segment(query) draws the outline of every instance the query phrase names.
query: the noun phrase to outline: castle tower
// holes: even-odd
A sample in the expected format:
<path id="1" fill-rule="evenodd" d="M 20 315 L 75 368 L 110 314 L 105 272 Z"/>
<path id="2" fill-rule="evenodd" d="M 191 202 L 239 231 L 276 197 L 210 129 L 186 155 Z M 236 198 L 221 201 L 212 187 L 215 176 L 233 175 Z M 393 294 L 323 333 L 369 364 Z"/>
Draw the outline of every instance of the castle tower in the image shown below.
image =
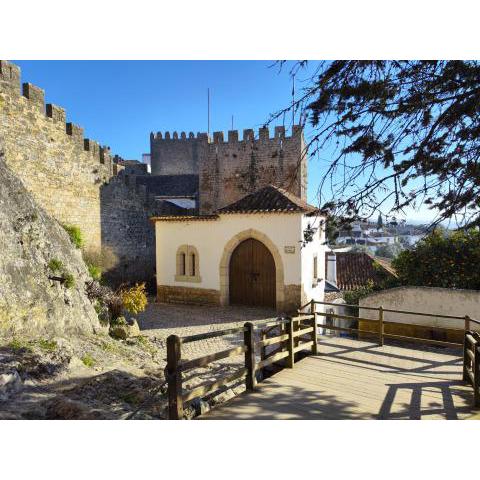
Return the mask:
<path id="1" fill-rule="evenodd" d="M 191 131 L 187 136 L 185 132 L 181 132 L 180 137 L 176 131 L 171 134 L 167 131 L 164 135 L 160 132 L 150 134 L 151 170 L 152 175 L 169 175 L 192 174 L 198 175 L 199 171 L 199 165 L 205 154 L 206 149 L 208 145 L 208 138 L 207 134 L 198 133 L 196 137 Z"/>
<path id="2" fill-rule="evenodd" d="M 306 200 L 307 178 L 307 157 L 302 128 L 294 125 L 291 137 L 285 136 L 285 127 L 275 127 L 274 134 L 271 138 L 268 128 L 261 128 L 256 137 L 252 129 L 244 130 L 240 141 L 238 131 L 229 131 L 226 142 L 223 132 L 214 132 L 212 140 L 205 133 L 195 136 L 191 132 L 188 137 L 183 133 L 179 136 L 175 131 L 172 136 L 167 132 L 163 137 L 160 132 L 150 135 L 152 175 L 170 175 L 193 174 L 199 176 L 199 205 L 201 214 L 207 214 L 265 186 L 271 184 L 281 187 Z"/>

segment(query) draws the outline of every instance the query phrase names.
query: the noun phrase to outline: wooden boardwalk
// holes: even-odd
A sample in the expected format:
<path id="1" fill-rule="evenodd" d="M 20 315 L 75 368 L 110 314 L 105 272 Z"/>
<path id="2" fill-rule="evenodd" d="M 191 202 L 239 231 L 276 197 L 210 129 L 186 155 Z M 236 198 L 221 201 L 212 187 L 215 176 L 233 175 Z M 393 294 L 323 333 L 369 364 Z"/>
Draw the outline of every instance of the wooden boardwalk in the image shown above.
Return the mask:
<path id="1" fill-rule="evenodd" d="M 374 343 L 344 338 L 320 336 L 319 341 L 319 355 L 307 357 L 295 364 L 295 369 L 285 369 L 259 384 L 255 392 L 243 394 L 227 403 L 214 409 L 199 419 L 449 419 L 461 419 L 473 415 L 473 388 L 462 381 L 462 350 L 448 350 L 437 348 L 416 348 L 386 345 L 381 347 Z"/>

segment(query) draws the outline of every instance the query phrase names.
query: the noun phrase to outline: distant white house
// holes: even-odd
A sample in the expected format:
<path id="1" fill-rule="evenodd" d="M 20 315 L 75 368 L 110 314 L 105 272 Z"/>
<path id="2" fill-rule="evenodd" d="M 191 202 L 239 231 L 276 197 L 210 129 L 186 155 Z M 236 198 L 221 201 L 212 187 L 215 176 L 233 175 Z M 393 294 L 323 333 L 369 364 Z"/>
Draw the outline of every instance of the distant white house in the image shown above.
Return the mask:
<path id="1" fill-rule="evenodd" d="M 367 247 L 374 254 L 379 246 L 394 245 L 400 243 L 409 246 L 415 245 L 425 234 L 418 229 L 408 229 L 403 225 L 392 227 L 377 227 L 377 225 L 370 223 L 361 224 L 354 223 L 351 230 L 341 230 L 335 242 L 338 245 L 351 245 L 349 246 L 359 245 Z"/>

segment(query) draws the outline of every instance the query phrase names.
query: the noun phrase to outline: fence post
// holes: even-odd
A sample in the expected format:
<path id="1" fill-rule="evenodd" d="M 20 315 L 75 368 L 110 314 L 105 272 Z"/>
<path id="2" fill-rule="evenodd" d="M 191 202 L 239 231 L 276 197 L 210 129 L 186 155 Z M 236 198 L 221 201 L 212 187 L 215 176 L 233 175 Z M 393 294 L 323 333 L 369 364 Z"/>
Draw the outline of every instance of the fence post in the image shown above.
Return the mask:
<path id="1" fill-rule="evenodd" d="M 294 331 L 293 319 L 289 317 L 289 320 L 287 324 L 287 332 L 289 336 L 288 341 L 288 350 L 289 354 L 287 358 L 287 368 L 293 368 L 294 366 L 294 339 L 293 335 Z"/>
<path id="2" fill-rule="evenodd" d="M 264 346 L 261 347 L 260 357 L 262 361 L 266 359 L 266 347 Z M 262 329 L 261 332 L 261 339 L 263 342 L 266 338 L 267 340 L 267 335 L 265 329 Z"/>
<path id="3" fill-rule="evenodd" d="M 170 335 L 167 339 L 167 366 L 166 368 L 167 376 L 169 411 L 169 419 L 176 420 L 183 418 L 182 381 L 181 372 L 179 367 L 181 356 L 181 342 L 179 337 L 175 335 Z"/>
<path id="4" fill-rule="evenodd" d="M 477 345 L 475 345 L 474 356 L 473 374 L 474 376 L 474 404 L 475 408 L 480 406 L 480 390 L 479 392 L 480 386 L 480 347 Z"/>
<path id="5" fill-rule="evenodd" d="M 383 306 L 380 306 L 379 309 L 379 345 L 382 346 L 384 345 L 384 317 Z"/>
<path id="6" fill-rule="evenodd" d="M 312 339 L 313 343 L 311 352 L 314 356 L 318 354 L 317 335 L 317 316 L 315 304 L 314 300 L 312 298 L 310 308 L 310 312 L 313 316 L 313 326 Z"/>
<path id="7" fill-rule="evenodd" d="M 245 329 L 244 334 L 244 344 L 246 348 L 245 355 L 245 367 L 247 371 L 246 378 L 246 389 L 249 391 L 253 391 L 256 385 L 255 366 L 255 360 L 254 337 L 254 325 L 250 322 L 246 322 L 244 325 Z"/>
<path id="8" fill-rule="evenodd" d="M 469 378 L 467 373 L 468 363 L 468 358 L 467 351 L 468 347 L 467 340 L 467 329 L 464 334 L 463 349 L 463 373 L 462 377 L 463 381 L 469 381 Z"/>
<path id="9" fill-rule="evenodd" d="M 469 331 L 470 329 L 470 317 L 467 315 L 466 314 L 464 318 L 465 320 L 465 324 L 464 328 L 465 332 Z"/>

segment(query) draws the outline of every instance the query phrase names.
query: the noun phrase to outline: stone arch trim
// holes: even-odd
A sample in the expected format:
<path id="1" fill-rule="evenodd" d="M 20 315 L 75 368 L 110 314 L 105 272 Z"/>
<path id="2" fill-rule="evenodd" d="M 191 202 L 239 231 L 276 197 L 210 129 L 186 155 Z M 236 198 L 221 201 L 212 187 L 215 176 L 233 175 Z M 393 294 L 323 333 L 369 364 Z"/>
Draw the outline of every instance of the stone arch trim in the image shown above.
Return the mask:
<path id="1" fill-rule="evenodd" d="M 221 305 L 229 305 L 229 269 L 230 259 L 233 252 L 238 245 L 245 240 L 252 238 L 262 242 L 272 255 L 275 263 L 276 279 L 276 306 L 277 310 L 282 310 L 285 298 L 284 289 L 284 269 L 283 262 L 277 247 L 266 234 L 254 229 L 247 229 L 237 234 L 228 241 L 224 248 L 219 267 L 220 283 L 220 301 Z"/>

